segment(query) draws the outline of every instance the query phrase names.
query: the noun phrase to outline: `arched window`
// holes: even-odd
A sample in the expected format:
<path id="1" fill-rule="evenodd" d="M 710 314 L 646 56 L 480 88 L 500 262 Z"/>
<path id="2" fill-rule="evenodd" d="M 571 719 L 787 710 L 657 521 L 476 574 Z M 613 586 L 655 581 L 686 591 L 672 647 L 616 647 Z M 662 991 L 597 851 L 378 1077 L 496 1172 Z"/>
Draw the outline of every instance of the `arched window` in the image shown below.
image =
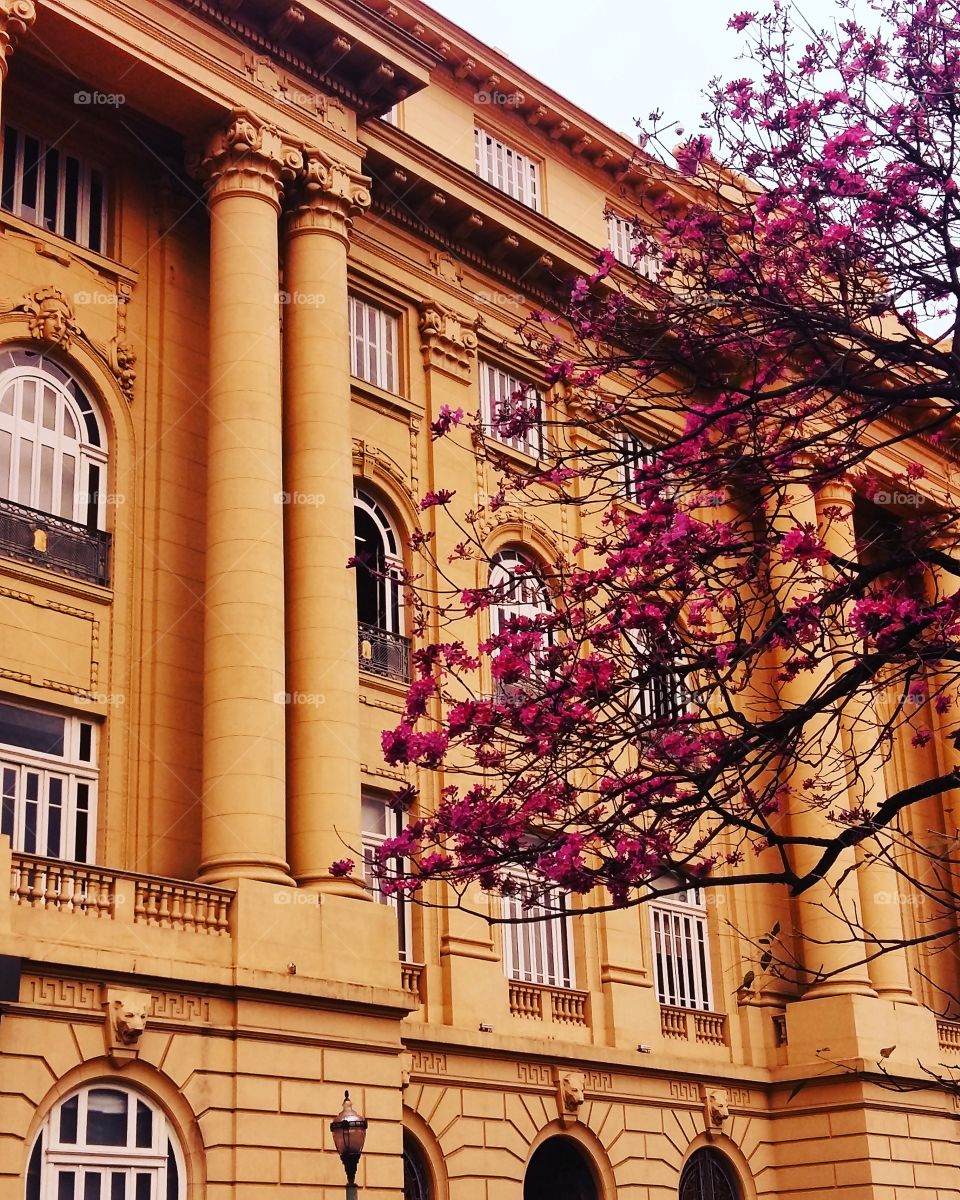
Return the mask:
<path id="1" fill-rule="evenodd" d="M 56 1105 L 48 1116 L 33 1147 L 27 1173 L 25 1200 L 186 1200 L 186 1187 L 183 1157 L 172 1130 L 161 1109 L 143 1095 L 126 1087 L 99 1084 L 84 1087 Z"/>
<path id="2" fill-rule="evenodd" d="M 409 678 L 409 644 L 402 631 L 403 620 L 401 585 L 403 564 L 395 531 L 383 508 L 366 492 L 358 488 L 355 492 L 355 559 L 360 665 L 363 671 L 404 681 Z"/>
<path id="3" fill-rule="evenodd" d="M 496 553 L 493 558 L 489 578 L 489 586 L 491 593 L 490 618 L 491 634 L 495 635 L 501 632 L 511 618 L 524 617 L 532 620 L 550 611 L 551 605 L 548 591 L 537 571 L 534 561 L 515 549 L 506 549 Z"/>
<path id="4" fill-rule="evenodd" d="M 549 1138 L 536 1149 L 527 1166 L 523 1187 L 523 1200 L 599 1200 L 600 1193 L 592 1167 L 586 1155 L 576 1141 L 563 1135 Z"/>
<path id="5" fill-rule="evenodd" d="M 404 1200 L 433 1200 L 433 1190 L 431 1186 L 431 1179 L 426 1157 L 417 1141 L 405 1130 L 403 1136 L 404 1182 Z"/>
<path id="6" fill-rule="evenodd" d="M 103 431 L 94 407 L 79 382 L 56 361 L 34 350 L 17 347 L 0 352 L 0 496 L 17 504 L 85 525 L 91 529 L 102 528 L 107 456 Z"/>
<path id="7" fill-rule="evenodd" d="M 694 1152 L 682 1171 L 679 1187 L 679 1200 L 741 1200 L 741 1190 L 734 1173 L 725 1156 L 712 1148 L 703 1148 Z"/>

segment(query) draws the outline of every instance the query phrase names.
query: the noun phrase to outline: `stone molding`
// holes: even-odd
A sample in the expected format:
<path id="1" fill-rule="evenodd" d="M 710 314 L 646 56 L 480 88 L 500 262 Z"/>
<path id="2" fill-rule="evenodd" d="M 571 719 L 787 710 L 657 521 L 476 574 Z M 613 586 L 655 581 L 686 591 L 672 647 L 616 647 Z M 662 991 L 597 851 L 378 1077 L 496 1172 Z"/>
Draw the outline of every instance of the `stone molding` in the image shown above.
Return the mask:
<path id="1" fill-rule="evenodd" d="M 479 318 L 471 319 L 433 300 L 429 300 L 420 305 L 419 329 L 421 337 L 421 349 L 426 370 L 436 369 L 464 383 L 469 383 L 477 356 Z"/>

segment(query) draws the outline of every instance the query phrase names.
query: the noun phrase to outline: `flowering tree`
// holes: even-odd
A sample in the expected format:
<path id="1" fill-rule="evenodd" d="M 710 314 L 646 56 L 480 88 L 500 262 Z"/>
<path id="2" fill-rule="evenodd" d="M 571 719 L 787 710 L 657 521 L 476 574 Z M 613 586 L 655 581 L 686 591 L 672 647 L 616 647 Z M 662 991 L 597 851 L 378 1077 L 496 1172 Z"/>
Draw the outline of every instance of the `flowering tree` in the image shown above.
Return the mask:
<path id="1" fill-rule="evenodd" d="M 434 565 L 451 590 L 438 596 L 407 580 L 424 638 L 401 724 L 384 735 L 385 760 L 439 773 L 438 802 L 413 806 L 405 830 L 382 849 L 384 888 L 413 891 L 438 878 L 466 896 L 471 884 L 535 897 L 539 913 L 563 893 L 580 893 L 584 910 L 637 903 L 664 889 L 774 882 L 842 904 L 842 881 L 865 862 L 910 877 L 937 917 L 903 939 L 941 940 L 956 932 L 955 829 L 942 825 L 940 800 L 960 787 L 952 735 L 960 659 L 954 465 L 960 406 L 960 105 L 960 4 L 955 0 L 875 0 L 865 25 L 841 8 L 833 31 L 813 35 L 779 1 L 764 15 L 741 13 L 730 22 L 747 40 L 745 77 L 712 87 L 703 131 L 669 155 L 656 115 L 642 159 L 650 184 L 636 199 L 635 258 L 661 262 L 655 281 L 601 252 L 594 275 L 562 284 L 554 311 L 534 313 L 519 335 L 543 365 L 543 386 L 553 389 L 538 462 L 507 450 L 540 419 L 534 396 L 517 394 L 496 416 L 496 437 L 474 422 L 473 443 L 497 467 L 497 491 L 466 512 L 446 489 L 423 499 L 459 528 L 454 561 Z M 569 515 L 552 556 L 495 564 L 486 547 L 498 511 L 514 505 L 556 532 L 562 505 Z M 441 411 L 434 436 L 463 438 L 463 414 Z M 478 587 L 452 583 L 474 561 Z M 479 647 L 465 634 L 486 611 Z M 542 603 L 517 603 L 534 586 Z M 877 934 L 869 953 L 890 949 Z"/>

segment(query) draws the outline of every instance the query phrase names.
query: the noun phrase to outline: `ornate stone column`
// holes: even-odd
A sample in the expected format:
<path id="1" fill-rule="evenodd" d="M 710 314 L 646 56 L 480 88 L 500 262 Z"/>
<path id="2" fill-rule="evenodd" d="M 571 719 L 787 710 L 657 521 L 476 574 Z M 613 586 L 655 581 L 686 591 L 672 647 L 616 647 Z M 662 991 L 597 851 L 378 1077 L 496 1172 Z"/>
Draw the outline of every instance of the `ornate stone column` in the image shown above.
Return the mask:
<path id="1" fill-rule="evenodd" d="M 278 218 L 283 184 L 294 176 L 303 161 L 300 150 L 285 143 L 277 130 L 246 113 L 237 113 L 188 159 L 188 165 L 206 186 L 210 211 L 210 343 L 207 403 L 209 413 L 204 688 L 204 778 L 201 878 L 208 882 L 245 878 L 290 883 L 285 856 L 285 703 L 281 384 L 278 272 Z"/>
<path id="2" fill-rule="evenodd" d="M 6 79 L 9 68 L 9 59 L 19 39 L 34 22 L 36 18 L 36 8 L 33 0 L 0 0 L 0 88 Z"/>
<path id="3" fill-rule="evenodd" d="M 858 893 L 865 954 L 871 956 L 889 945 L 898 947 L 870 960 L 867 965 L 871 985 L 882 998 L 902 1003 L 915 1003 L 910 986 L 910 976 L 905 947 L 900 893 L 896 869 L 882 854 L 892 852 L 889 846 L 875 840 L 856 847 Z M 854 699 L 847 706 L 840 726 L 852 804 L 862 802 L 867 811 L 875 810 L 886 798 L 884 766 L 878 747 L 879 715 L 873 704 Z M 818 531 L 825 548 L 838 557 L 856 562 L 857 552 L 853 519 L 854 491 L 847 481 L 833 481 L 816 492 Z M 859 642 L 851 635 L 845 639 L 835 638 L 835 668 L 841 672 L 859 656 Z"/>
<path id="4" fill-rule="evenodd" d="M 828 877 L 811 886 L 796 902 L 801 940 L 801 957 L 807 973 L 816 980 L 804 992 L 804 1000 L 837 995 L 875 995 L 863 962 L 864 948 L 855 931 L 859 907 L 853 850 L 842 852 Z M 811 771 L 801 762 L 784 782 L 791 786 L 789 828 L 793 836 L 828 839 L 841 831 L 820 808 L 805 799 L 804 781 Z M 813 495 L 805 484 L 796 484 L 776 500 L 771 523 L 772 542 L 799 523 L 814 531 L 817 526 L 817 512 Z M 800 672 L 795 678 L 778 683 L 779 704 L 785 712 L 805 704 L 833 667 L 829 661 L 813 672 Z M 771 582 L 783 609 L 800 599 L 809 589 L 791 563 L 781 563 L 775 550 L 771 567 Z M 814 868 L 823 851 L 818 846 L 797 845 L 791 853 L 795 868 L 801 876 Z M 806 723 L 810 735 L 820 733 L 828 747 L 832 731 L 826 718 L 818 730 L 816 717 Z"/>
<path id="5" fill-rule="evenodd" d="M 354 897 L 366 897 L 359 877 L 337 878 L 329 873 L 332 862 L 350 858 L 360 865 L 359 681 L 355 576 L 346 564 L 354 554 L 353 482 L 348 324 L 347 253 L 351 218 L 370 206 L 369 181 L 321 152 L 310 151 L 287 221 L 284 246 L 284 378 L 286 451 L 287 674 L 291 703 L 288 708 L 289 854 L 293 872 L 301 885 Z"/>

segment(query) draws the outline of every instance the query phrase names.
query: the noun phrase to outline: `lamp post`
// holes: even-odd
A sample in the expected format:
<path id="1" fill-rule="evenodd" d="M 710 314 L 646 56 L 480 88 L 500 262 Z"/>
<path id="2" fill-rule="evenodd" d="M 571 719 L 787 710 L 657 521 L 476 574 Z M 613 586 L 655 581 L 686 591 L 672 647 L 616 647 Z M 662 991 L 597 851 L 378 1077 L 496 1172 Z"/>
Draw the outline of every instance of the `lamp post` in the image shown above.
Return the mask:
<path id="1" fill-rule="evenodd" d="M 336 1149 L 341 1159 L 347 1176 L 346 1193 L 346 1200 L 357 1200 L 357 1188 L 355 1182 L 356 1171 L 362 1152 L 368 1123 L 364 1117 L 355 1111 L 349 1097 L 349 1092 L 345 1091 L 342 1109 L 330 1126 Z"/>

